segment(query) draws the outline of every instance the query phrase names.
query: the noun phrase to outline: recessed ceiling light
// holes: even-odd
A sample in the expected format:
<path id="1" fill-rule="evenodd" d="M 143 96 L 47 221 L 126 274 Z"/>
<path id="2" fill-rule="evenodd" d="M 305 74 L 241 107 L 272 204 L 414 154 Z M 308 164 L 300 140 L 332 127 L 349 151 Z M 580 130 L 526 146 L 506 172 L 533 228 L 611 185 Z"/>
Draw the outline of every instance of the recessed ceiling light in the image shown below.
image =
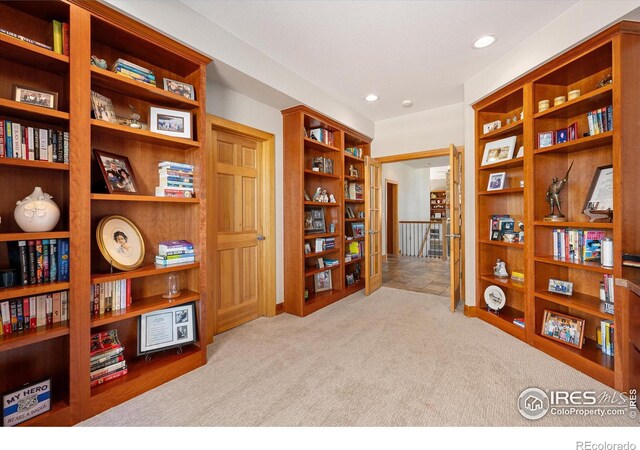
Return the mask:
<path id="1" fill-rule="evenodd" d="M 479 38 L 473 43 L 473 47 L 477 49 L 479 49 L 487 47 L 494 43 L 496 39 L 495 36 L 491 35 L 486 35 Z"/>
<path id="2" fill-rule="evenodd" d="M 413 104 L 411 100 L 407 99 L 402 102 L 402 106 L 407 108 L 412 106 Z"/>
<path id="3" fill-rule="evenodd" d="M 370 94 L 365 97 L 365 101 L 372 102 L 376 101 L 380 98 L 376 95 L 374 94 Z"/>

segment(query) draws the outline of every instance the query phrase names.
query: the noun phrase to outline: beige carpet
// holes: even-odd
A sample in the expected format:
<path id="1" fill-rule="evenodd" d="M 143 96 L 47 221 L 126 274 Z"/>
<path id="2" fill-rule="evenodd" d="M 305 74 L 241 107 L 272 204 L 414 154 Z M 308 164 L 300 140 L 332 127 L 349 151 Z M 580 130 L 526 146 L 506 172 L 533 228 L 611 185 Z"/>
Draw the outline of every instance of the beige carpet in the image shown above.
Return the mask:
<path id="1" fill-rule="evenodd" d="M 534 386 L 544 389 L 587 389 L 603 392 L 609 388 L 489 325 L 481 321 L 450 313 L 447 298 L 383 287 L 369 298 L 359 293 L 304 318 L 283 314 L 271 319 L 262 318 L 218 336 L 209 349 L 209 360 L 207 365 L 80 424 L 84 426 L 530 426 L 620 426 L 640 424 L 625 417 L 547 416 L 535 423 L 522 418 L 515 405 L 522 389 Z"/>

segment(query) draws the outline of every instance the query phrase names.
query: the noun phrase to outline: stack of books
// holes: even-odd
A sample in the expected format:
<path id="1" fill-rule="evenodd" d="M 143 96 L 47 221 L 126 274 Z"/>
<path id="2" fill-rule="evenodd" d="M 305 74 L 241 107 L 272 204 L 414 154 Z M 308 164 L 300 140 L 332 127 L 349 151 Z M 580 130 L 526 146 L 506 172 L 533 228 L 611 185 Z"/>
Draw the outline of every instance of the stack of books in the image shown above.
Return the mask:
<path id="1" fill-rule="evenodd" d="M 23 286 L 55 282 L 64 282 L 69 281 L 69 239 L 42 239 L 44 240 L 14 241 L 8 243 L 9 255 L 9 261 L 12 268 L 18 269 L 20 274 L 19 283 Z"/>
<path id="2" fill-rule="evenodd" d="M 148 69 L 121 58 L 119 58 L 111 66 L 110 70 L 118 74 L 134 80 L 156 86 L 156 81 L 155 76 L 152 71 Z"/>
<path id="3" fill-rule="evenodd" d="M 126 310 L 127 307 L 131 306 L 131 279 L 121 279 L 123 280 L 110 281 L 96 284 L 91 286 L 91 294 L 90 311 L 91 315 L 99 315 L 115 311 Z"/>
<path id="4" fill-rule="evenodd" d="M 335 259 L 326 258 L 325 257 L 323 261 L 324 267 L 328 267 L 337 266 L 339 263 L 339 261 Z"/>
<path id="5" fill-rule="evenodd" d="M 346 182 L 345 185 L 345 195 L 347 199 L 356 200 L 363 200 L 363 187 L 361 184 L 352 182 L 350 183 Z"/>
<path id="6" fill-rule="evenodd" d="M 124 348 L 118 338 L 117 331 L 115 329 L 94 334 L 91 336 L 90 351 L 91 356 L 90 361 L 90 386 L 93 387 L 116 378 L 126 375 L 128 371 L 126 363 L 123 356 Z"/>
<path id="7" fill-rule="evenodd" d="M 523 318 L 515 318 L 514 317 L 513 322 L 516 326 L 522 327 L 520 328 L 525 328 L 525 319 Z"/>
<path id="8" fill-rule="evenodd" d="M 155 195 L 159 197 L 191 198 L 195 196 L 194 185 L 194 166 L 189 164 L 181 163 L 170 161 L 161 161 L 158 165 L 159 181 L 159 185 L 156 189 Z"/>
<path id="9" fill-rule="evenodd" d="M 185 240 L 176 240 L 172 241 L 166 241 L 160 242 L 159 247 L 158 255 L 156 255 L 155 260 L 156 265 L 164 266 L 166 267 L 178 264 L 186 264 L 195 262 L 195 256 L 193 243 Z"/>
<path id="10" fill-rule="evenodd" d="M 68 315 L 69 307 L 68 303 L 69 299 L 68 291 L 63 291 L 34 296 L 20 298 L 4 301 L 0 305 L 0 318 L 2 325 L 0 329 L 0 335 L 5 334 L 5 335 L 42 326 L 51 325 L 68 320 Z"/>

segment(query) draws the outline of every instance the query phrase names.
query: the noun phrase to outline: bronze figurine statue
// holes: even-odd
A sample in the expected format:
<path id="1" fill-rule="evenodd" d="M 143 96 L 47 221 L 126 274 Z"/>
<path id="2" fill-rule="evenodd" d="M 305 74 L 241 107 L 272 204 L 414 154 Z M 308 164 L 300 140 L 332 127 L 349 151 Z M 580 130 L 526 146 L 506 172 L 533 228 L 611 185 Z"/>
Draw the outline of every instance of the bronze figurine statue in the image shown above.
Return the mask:
<path id="1" fill-rule="evenodd" d="M 557 177 L 553 177 L 552 182 L 549 186 L 546 195 L 546 200 L 550 206 L 550 214 L 544 217 L 544 221 L 567 221 L 561 209 L 561 204 L 559 196 L 560 192 L 567 182 L 569 174 L 573 165 L 573 161 L 564 177 L 561 181 Z M 555 208 L 557 208 L 558 213 L 555 215 Z"/>

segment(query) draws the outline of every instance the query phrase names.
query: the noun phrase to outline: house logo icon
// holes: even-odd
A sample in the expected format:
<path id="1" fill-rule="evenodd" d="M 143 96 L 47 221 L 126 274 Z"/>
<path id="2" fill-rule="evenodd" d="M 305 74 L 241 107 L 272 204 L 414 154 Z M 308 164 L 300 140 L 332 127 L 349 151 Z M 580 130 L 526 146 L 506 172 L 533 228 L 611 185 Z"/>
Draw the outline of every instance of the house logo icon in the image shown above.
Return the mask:
<path id="1" fill-rule="evenodd" d="M 528 388 L 523 391 L 518 398 L 518 408 L 521 415 L 526 418 L 532 420 L 536 420 L 545 416 L 548 412 L 550 403 L 549 398 L 545 392 L 537 388 Z"/>

